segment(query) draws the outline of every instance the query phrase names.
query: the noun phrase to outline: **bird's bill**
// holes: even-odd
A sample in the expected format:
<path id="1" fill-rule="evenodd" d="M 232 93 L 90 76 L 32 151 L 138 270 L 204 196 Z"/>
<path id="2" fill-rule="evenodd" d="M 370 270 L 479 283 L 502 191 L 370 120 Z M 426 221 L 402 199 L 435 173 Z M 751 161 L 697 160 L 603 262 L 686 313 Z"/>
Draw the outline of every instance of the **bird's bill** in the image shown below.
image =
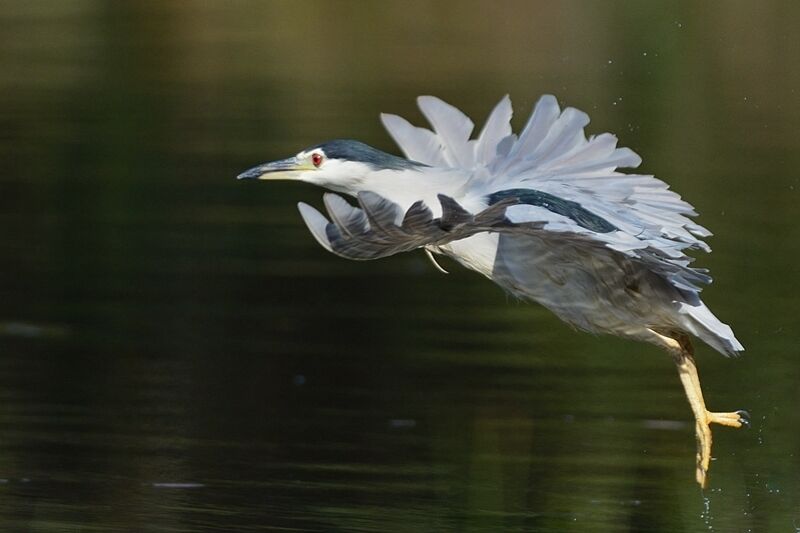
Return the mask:
<path id="1" fill-rule="evenodd" d="M 298 173 L 316 169 L 313 165 L 307 162 L 299 161 L 296 156 L 289 158 L 263 164 L 247 170 L 237 176 L 237 179 L 249 179 L 272 180 L 292 179 L 296 178 Z"/>

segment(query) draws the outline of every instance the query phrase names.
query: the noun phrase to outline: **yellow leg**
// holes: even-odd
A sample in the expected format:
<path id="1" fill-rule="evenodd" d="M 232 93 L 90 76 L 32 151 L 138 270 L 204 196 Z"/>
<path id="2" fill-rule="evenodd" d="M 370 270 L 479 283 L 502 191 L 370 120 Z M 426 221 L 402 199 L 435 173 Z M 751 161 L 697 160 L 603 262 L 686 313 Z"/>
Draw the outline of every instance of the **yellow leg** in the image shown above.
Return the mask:
<path id="1" fill-rule="evenodd" d="M 707 478 L 711 457 L 712 436 L 710 425 L 712 423 L 738 428 L 748 424 L 748 415 L 745 411 L 727 412 L 711 412 L 706 409 L 699 378 L 693 355 L 693 349 L 688 338 L 682 335 L 676 335 L 676 338 L 668 337 L 655 333 L 672 354 L 675 361 L 681 382 L 694 415 L 696 424 L 697 452 L 696 478 L 701 487 L 705 488 L 707 484 Z"/>

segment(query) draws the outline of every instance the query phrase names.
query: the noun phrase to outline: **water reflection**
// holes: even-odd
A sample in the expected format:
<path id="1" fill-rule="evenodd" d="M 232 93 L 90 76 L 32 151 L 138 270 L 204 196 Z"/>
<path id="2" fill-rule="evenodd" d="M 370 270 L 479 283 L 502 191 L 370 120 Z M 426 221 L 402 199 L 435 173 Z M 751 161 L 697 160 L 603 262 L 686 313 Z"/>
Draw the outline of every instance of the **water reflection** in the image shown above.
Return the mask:
<path id="1" fill-rule="evenodd" d="M 719 530 L 787 531 L 800 524 L 797 297 L 797 187 L 800 71 L 788 52 L 797 48 L 797 7 L 791 3 L 685 6 L 617 4 L 349 3 L 46 3 L 0 5 L 0 158 L 0 355 L 0 522 L 3 530 L 144 529 L 163 531 L 256 529 L 264 526 L 312 530 Z M 717 314 L 734 325 L 748 351 L 743 359 L 729 361 L 703 350 L 699 362 L 709 406 L 741 406 L 754 413 L 751 432 L 716 431 L 712 489 L 701 495 L 692 482 L 694 445 L 688 410 L 670 360 L 650 347 L 575 333 L 539 308 L 509 300 L 489 283 L 452 265 L 449 277 L 435 272 L 420 253 L 367 264 L 341 261 L 317 248 L 295 213 L 296 200 L 318 204 L 320 191 L 292 183 L 257 187 L 234 181 L 237 170 L 327 138 L 354 137 L 392 151 L 376 117 L 380 110 L 417 118 L 412 97 L 429 92 L 458 103 L 469 115 L 482 118 L 506 91 L 523 110 L 545 91 L 592 113 L 592 132 L 613 131 L 645 157 L 644 170 L 665 177 L 699 208 L 703 223 L 716 232 L 714 255 L 700 259 L 719 279 L 705 296 Z"/>

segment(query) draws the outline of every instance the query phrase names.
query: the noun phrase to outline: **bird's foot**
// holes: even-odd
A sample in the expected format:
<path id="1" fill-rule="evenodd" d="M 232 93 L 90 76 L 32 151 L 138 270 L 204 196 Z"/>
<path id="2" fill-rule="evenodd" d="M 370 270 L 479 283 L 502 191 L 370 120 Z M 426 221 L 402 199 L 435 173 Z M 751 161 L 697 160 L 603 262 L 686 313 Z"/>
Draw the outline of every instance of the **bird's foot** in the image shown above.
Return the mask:
<path id="1" fill-rule="evenodd" d="M 741 410 L 733 412 L 712 412 L 706 411 L 704 420 L 698 419 L 696 425 L 697 447 L 697 467 L 696 478 L 702 489 L 707 486 L 707 475 L 711 459 L 711 451 L 712 437 L 710 425 L 713 423 L 726 426 L 738 428 L 743 427 L 749 427 L 749 412 Z"/>

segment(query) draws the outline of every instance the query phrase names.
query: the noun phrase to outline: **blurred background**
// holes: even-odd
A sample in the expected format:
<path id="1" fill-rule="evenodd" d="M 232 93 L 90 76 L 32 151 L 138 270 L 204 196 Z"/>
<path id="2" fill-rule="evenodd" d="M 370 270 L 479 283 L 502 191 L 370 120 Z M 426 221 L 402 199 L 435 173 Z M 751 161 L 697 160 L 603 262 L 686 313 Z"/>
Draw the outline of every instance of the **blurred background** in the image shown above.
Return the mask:
<path id="1" fill-rule="evenodd" d="M 237 531 L 276 529 L 307 531 L 800 531 L 800 291 L 800 5 L 796 2 L 248 2 L 58 1 L 0 3 L 0 528 L 4 531 Z M 612 132 L 644 158 L 641 172 L 658 174 L 698 208 L 701 223 L 714 231 L 713 254 L 698 259 L 717 279 L 703 297 L 748 348 L 736 361 L 699 346 L 699 365 L 707 400 L 713 410 L 749 409 L 754 426 L 748 431 L 716 428 L 710 490 L 701 493 L 694 481 L 694 433 L 691 414 L 670 358 L 652 346 L 576 333 L 536 305 L 516 302 L 484 279 L 445 261 L 452 274 L 443 277 L 420 252 L 368 263 L 346 262 L 320 249 L 295 211 L 297 200 L 321 205 L 321 191 L 300 183 L 237 183 L 238 172 L 331 138 L 355 138 L 396 154 L 378 119 L 379 112 L 397 113 L 422 126 L 414 97 L 434 93 L 464 110 L 478 125 L 506 92 L 515 103 L 517 130 L 543 92 L 591 114 L 590 133 Z"/>

